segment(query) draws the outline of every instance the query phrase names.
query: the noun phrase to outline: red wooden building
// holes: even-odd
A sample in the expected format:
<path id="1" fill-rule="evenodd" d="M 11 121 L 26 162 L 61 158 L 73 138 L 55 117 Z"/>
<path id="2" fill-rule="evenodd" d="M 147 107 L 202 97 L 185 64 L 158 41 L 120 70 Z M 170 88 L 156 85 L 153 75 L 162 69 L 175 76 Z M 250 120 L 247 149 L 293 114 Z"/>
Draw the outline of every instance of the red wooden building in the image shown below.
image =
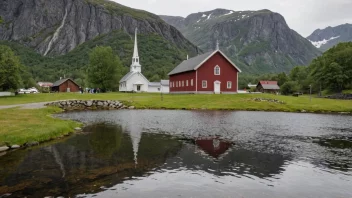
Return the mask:
<path id="1" fill-rule="evenodd" d="M 219 50 L 214 50 L 216 51 L 206 53 L 192 58 L 184 61 L 174 69 L 168 74 L 170 79 L 169 88 L 170 86 L 170 93 L 203 93 L 216 94 L 237 93 L 238 89 L 238 73 L 242 71 L 232 62 L 226 56 L 226 55 Z"/>
<path id="2" fill-rule="evenodd" d="M 75 82 L 72 79 L 68 78 L 66 79 L 62 79 L 58 81 L 55 82 L 52 87 L 52 91 L 55 92 L 79 92 L 80 90 L 79 91 L 80 86 Z"/>

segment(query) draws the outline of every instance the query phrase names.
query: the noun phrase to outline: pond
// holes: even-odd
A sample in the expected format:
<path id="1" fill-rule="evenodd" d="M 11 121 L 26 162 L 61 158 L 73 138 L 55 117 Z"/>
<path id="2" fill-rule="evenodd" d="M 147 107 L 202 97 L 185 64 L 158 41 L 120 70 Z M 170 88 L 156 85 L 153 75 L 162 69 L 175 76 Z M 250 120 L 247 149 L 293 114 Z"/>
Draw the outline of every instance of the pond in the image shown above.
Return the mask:
<path id="1" fill-rule="evenodd" d="M 266 198 L 283 197 L 352 197 L 352 116 L 266 112 L 202 111 L 134 110 L 119 110 L 117 111 L 96 111 L 74 112 L 59 114 L 59 118 L 78 120 L 88 125 L 83 132 L 64 139 L 34 147 L 9 153 L 0 158 L 0 197 L 43 197 L 47 196 L 80 197 L 227 197 L 262 197 Z"/>

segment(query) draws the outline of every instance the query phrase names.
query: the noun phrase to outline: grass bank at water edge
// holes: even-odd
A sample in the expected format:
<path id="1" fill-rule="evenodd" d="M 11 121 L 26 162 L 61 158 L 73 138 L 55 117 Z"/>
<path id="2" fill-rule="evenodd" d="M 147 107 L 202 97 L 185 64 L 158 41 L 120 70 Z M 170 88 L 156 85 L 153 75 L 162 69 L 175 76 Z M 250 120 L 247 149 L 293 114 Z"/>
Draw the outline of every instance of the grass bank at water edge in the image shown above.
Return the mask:
<path id="1" fill-rule="evenodd" d="M 28 142 L 41 142 L 46 141 L 60 137 L 68 134 L 74 131 L 75 128 L 81 126 L 80 123 L 68 120 L 63 120 L 52 117 L 52 113 L 53 114 L 61 112 L 61 109 L 50 107 L 49 108 L 37 109 L 18 109 L 20 108 L 2 109 L 0 111 L 0 145 L 8 144 L 11 145 L 17 144 L 22 145 Z"/>

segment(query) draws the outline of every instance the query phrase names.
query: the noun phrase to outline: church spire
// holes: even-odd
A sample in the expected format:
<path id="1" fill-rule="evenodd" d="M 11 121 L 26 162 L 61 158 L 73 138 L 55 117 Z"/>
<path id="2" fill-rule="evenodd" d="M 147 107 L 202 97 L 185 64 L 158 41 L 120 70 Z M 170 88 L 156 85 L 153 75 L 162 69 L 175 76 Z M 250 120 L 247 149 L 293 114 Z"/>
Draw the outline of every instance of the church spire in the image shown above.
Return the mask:
<path id="1" fill-rule="evenodd" d="M 134 49 L 133 58 L 138 58 L 139 57 L 138 54 L 138 50 L 137 35 L 137 31 L 138 31 L 136 27 L 135 32 L 135 36 Z"/>
<path id="2" fill-rule="evenodd" d="M 139 62 L 138 46 L 137 35 L 137 31 L 138 31 L 136 27 L 135 32 L 134 50 L 132 59 L 132 63 L 130 69 L 131 72 L 141 72 L 141 66 Z"/>
<path id="3" fill-rule="evenodd" d="M 216 50 L 219 50 L 219 42 L 217 38 L 216 45 Z"/>

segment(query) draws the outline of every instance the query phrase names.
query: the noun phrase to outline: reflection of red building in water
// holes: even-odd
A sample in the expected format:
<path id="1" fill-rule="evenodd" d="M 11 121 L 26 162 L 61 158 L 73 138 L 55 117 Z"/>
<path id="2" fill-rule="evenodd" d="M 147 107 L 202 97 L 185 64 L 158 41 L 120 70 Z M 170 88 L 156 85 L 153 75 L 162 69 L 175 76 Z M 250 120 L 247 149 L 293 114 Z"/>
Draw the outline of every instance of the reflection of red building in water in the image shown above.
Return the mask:
<path id="1" fill-rule="evenodd" d="M 202 138 L 198 138 L 195 140 L 195 144 L 206 153 L 210 156 L 217 159 L 224 155 L 230 149 L 232 145 L 232 143 L 224 140 L 222 140 L 217 137 L 200 137 Z"/>

